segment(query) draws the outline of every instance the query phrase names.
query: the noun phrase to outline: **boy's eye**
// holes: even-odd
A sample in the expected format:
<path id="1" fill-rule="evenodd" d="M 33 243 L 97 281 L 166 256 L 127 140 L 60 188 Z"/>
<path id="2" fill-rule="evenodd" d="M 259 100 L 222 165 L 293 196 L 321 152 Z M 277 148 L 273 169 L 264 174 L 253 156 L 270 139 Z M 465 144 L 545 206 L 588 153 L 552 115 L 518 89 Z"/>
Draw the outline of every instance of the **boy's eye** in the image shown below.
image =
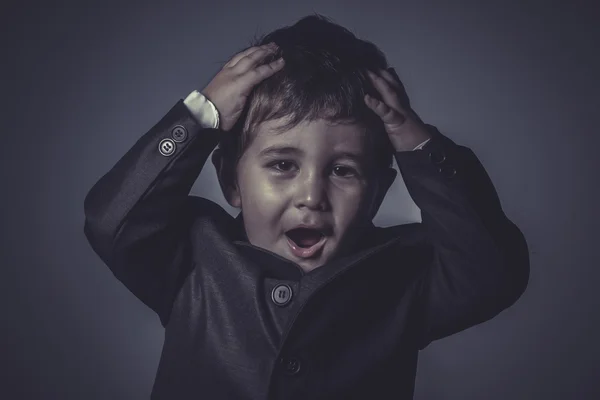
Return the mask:
<path id="1" fill-rule="evenodd" d="M 357 175 L 357 173 L 353 168 L 345 166 L 338 165 L 333 168 L 334 174 L 339 177 L 352 177 Z"/>
<path id="2" fill-rule="evenodd" d="M 333 166 L 333 172 L 334 176 L 344 178 L 353 177 L 358 175 L 358 172 L 353 168 L 341 165 Z M 293 171 L 296 166 L 293 162 L 289 161 L 276 161 L 268 165 L 270 168 L 274 169 L 278 172 L 289 172 Z"/>
<path id="3" fill-rule="evenodd" d="M 293 167 L 293 163 L 288 161 L 276 161 L 269 166 L 279 171 L 284 172 L 290 172 Z"/>

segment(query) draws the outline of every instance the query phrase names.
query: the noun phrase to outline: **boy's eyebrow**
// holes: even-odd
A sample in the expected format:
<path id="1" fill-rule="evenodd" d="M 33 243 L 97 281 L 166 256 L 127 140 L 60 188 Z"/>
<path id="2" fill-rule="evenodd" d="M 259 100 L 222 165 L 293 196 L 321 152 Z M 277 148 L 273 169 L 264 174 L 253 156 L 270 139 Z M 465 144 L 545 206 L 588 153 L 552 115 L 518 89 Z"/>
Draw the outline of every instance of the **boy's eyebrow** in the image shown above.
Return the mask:
<path id="1" fill-rule="evenodd" d="M 283 155 L 294 154 L 302 156 L 304 155 L 304 151 L 298 148 L 289 146 L 273 145 L 264 149 L 259 153 L 259 157 L 270 155 Z"/>
<path id="2" fill-rule="evenodd" d="M 262 157 L 272 155 L 293 155 L 304 156 L 305 152 L 301 149 L 295 147 L 289 146 L 273 145 L 264 149 L 259 153 L 259 157 Z M 347 158 L 353 160 L 358 163 L 364 162 L 365 158 L 363 154 L 357 154 L 352 152 L 344 151 L 334 153 L 337 158 Z"/>

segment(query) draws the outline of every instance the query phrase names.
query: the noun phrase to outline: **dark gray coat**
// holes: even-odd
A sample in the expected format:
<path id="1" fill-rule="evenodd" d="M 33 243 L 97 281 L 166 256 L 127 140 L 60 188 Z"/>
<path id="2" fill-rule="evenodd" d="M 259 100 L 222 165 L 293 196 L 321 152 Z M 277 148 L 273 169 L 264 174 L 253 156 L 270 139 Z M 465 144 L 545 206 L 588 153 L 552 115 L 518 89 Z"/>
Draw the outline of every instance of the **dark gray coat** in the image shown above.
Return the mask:
<path id="1" fill-rule="evenodd" d="M 188 193 L 223 132 L 216 129 L 201 129 L 181 100 L 120 159 L 115 166 L 92 187 L 85 200 L 85 234 L 95 252 L 130 291 L 158 314 L 167 332 L 151 399 L 286 399 L 412 399 L 418 351 L 433 341 L 490 319 L 515 302 L 528 285 L 529 260 L 526 242 L 518 228 L 505 216 L 490 179 L 472 151 L 451 141 L 430 125 L 434 138 L 420 151 L 399 152 L 394 155 L 410 195 L 421 210 L 422 222 L 383 228 L 372 226 L 365 230 L 362 245 L 353 253 L 305 274 L 295 263 L 247 242 L 241 217 L 233 218 L 215 203 Z"/>

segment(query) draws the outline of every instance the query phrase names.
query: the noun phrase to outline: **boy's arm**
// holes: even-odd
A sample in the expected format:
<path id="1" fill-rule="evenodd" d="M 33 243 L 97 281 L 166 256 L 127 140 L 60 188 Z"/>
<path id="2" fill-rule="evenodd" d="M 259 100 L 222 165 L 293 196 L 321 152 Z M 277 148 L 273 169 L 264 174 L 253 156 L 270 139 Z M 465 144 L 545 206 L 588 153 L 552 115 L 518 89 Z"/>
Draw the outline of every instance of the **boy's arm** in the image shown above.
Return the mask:
<path id="1" fill-rule="evenodd" d="M 419 282 L 419 294 L 423 325 L 420 338 L 420 347 L 423 348 L 432 341 L 452 334 L 490 319 L 515 302 L 525 290 L 529 277 L 529 258 L 527 244 L 521 232 L 505 215 L 491 180 L 476 156 L 470 149 L 457 145 L 438 131 L 435 127 L 428 125 L 433 138 L 421 151 L 396 152 L 396 159 L 409 193 L 421 210 L 423 228 L 435 252 L 430 268 L 424 271 Z"/>
<path id="2" fill-rule="evenodd" d="M 162 323 L 166 325 L 174 298 L 191 267 L 191 245 L 188 232 L 195 215 L 215 213 L 219 206 L 205 199 L 189 196 L 189 192 L 211 152 L 219 141 L 220 130 L 210 128 L 210 115 L 203 119 L 200 110 L 207 110 L 213 105 L 197 97 L 196 104 L 205 103 L 192 114 L 189 95 L 185 101 L 180 101 L 127 152 L 91 189 L 84 200 L 85 219 L 84 232 L 92 247 L 113 273 L 130 291 L 158 314 Z"/>

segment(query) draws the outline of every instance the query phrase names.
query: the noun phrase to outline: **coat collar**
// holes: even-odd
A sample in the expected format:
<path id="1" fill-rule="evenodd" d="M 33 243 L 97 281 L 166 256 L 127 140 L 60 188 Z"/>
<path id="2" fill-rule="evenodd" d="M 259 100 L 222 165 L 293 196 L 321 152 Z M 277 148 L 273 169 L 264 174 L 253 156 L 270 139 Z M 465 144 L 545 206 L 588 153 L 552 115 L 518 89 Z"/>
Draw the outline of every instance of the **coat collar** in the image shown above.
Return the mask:
<path id="1" fill-rule="evenodd" d="M 381 235 L 382 229 L 377 227 L 371 222 L 364 228 L 365 232 L 361 235 L 364 239 L 351 253 L 335 259 L 314 270 L 307 273 L 302 270 L 298 264 L 268 250 L 252 245 L 249 241 L 244 226 L 242 213 L 240 212 L 233 222 L 232 238 L 240 253 L 249 261 L 255 264 L 270 277 L 277 279 L 298 281 L 304 277 L 321 281 L 346 269 L 371 254 L 395 240 L 387 241 Z"/>

